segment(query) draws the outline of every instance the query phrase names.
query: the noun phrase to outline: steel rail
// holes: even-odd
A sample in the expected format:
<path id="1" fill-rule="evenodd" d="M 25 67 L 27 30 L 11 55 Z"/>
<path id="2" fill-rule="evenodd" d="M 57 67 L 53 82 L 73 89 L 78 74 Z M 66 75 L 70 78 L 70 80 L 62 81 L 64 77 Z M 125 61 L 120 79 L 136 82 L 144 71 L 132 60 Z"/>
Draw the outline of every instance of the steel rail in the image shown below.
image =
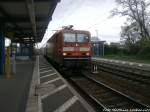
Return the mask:
<path id="1" fill-rule="evenodd" d="M 95 79 L 89 76 L 84 75 L 85 77 L 100 85 L 118 94 L 130 100 L 131 101 L 136 103 L 137 104 L 142 106 L 142 107 L 150 109 L 150 106 L 147 105 L 143 103 L 139 102 L 139 100 L 134 99 L 131 97 L 113 88 L 112 88 L 109 86 L 99 81 L 98 81 Z"/>
<path id="2" fill-rule="evenodd" d="M 129 79 L 135 82 L 136 81 L 137 82 L 141 82 L 139 83 L 145 84 L 149 86 L 150 84 L 150 82 L 146 79 L 149 79 L 149 77 L 143 76 L 141 74 L 141 76 L 131 73 L 127 71 L 122 71 L 118 69 L 113 69 L 113 68 L 100 65 L 99 66 L 98 70 L 99 68 L 99 70 L 107 72 L 112 73 L 115 75 L 128 79 Z"/>

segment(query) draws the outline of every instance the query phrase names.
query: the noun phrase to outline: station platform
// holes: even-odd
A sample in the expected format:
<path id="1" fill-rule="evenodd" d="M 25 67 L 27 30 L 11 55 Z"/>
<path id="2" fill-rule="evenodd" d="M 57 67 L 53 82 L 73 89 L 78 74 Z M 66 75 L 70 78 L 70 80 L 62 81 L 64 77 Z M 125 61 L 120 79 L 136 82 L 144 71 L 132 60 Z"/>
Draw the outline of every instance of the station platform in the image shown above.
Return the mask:
<path id="1" fill-rule="evenodd" d="M 121 64 L 127 66 L 131 66 L 132 67 L 133 66 L 137 68 L 140 68 L 148 70 L 150 69 L 150 64 L 140 63 L 127 61 L 119 60 L 112 59 L 108 59 L 97 57 L 92 57 L 92 60 L 95 61 L 103 61 L 112 63 Z"/>
<path id="2" fill-rule="evenodd" d="M 34 64 L 34 59 L 32 60 L 16 60 L 16 74 L 12 75 L 12 78 L 7 80 L 5 76 L 1 76 L 0 79 L 0 112 L 25 112 L 26 105 L 28 94 L 29 89 L 32 76 L 33 72 Z"/>
<path id="3" fill-rule="evenodd" d="M 37 56 L 35 64 L 34 69 L 32 80 L 30 88 L 29 96 L 28 98 L 26 112 L 94 112 L 94 109 L 78 94 L 64 78 L 53 68 L 51 64 L 48 63 L 46 59 L 41 56 Z"/>

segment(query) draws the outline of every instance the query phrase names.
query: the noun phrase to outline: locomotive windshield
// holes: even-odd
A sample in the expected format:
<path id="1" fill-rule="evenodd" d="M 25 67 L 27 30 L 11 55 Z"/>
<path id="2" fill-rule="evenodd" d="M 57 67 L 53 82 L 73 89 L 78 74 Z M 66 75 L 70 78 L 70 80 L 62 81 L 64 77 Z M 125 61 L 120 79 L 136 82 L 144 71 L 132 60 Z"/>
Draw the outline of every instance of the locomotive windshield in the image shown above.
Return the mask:
<path id="1" fill-rule="evenodd" d="M 75 42 L 76 40 L 76 35 L 73 33 L 64 33 L 64 42 Z"/>
<path id="2" fill-rule="evenodd" d="M 89 38 L 87 34 L 79 33 L 74 34 L 76 33 L 64 33 L 64 42 L 83 42 L 81 43 L 85 42 L 89 42 Z"/>
<path id="3" fill-rule="evenodd" d="M 89 40 L 88 35 L 86 34 L 77 34 L 77 42 L 88 42 Z"/>

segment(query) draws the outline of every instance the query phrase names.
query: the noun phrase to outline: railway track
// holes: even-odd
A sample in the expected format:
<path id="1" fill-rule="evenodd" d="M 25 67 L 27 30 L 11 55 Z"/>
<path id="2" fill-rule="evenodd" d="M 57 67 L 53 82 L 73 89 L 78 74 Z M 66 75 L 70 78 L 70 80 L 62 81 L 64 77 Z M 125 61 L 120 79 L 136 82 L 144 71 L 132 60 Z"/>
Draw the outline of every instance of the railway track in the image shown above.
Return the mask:
<path id="1" fill-rule="evenodd" d="M 84 76 L 80 77 L 72 77 L 71 79 L 80 87 L 95 101 L 104 108 L 104 111 L 116 111 L 114 110 L 123 111 L 129 111 L 129 112 L 134 110 L 135 109 L 146 109 L 150 108 L 143 104 L 138 102 L 130 97 L 112 88 L 107 85 L 106 85 L 101 82 L 96 80 L 91 77 L 87 76 Z"/>
<path id="2" fill-rule="evenodd" d="M 98 65 L 98 70 L 111 73 L 114 75 L 117 75 L 119 77 L 124 78 L 131 81 L 135 82 L 140 85 L 143 84 L 141 85 L 149 86 L 150 84 L 150 72 L 149 70 L 145 70 L 140 68 L 136 68 L 128 66 L 124 66 L 119 64 L 110 63 L 102 62 L 96 62 L 97 67 Z"/>
<path id="3" fill-rule="evenodd" d="M 93 59 L 92 61 L 96 63 L 100 63 L 107 64 L 114 66 L 120 66 L 126 69 L 128 69 L 133 68 L 130 70 L 145 72 L 146 74 L 150 72 L 150 65 L 137 63 L 128 62 L 124 61 L 114 60 L 104 59 L 106 60 L 100 59 L 102 60 Z"/>
<path id="4" fill-rule="evenodd" d="M 98 107 L 103 107 L 104 109 L 104 111 L 119 111 L 117 112 L 124 111 L 142 111 L 142 108 L 145 111 L 150 111 L 149 107 L 150 106 L 146 104 L 148 103 L 142 102 L 137 98 L 137 99 L 131 95 L 130 95 L 127 93 L 125 93 L 105 83 L 104 83 L 97 79 L 93 78 L 88 75 L 85 76 L 85 75 L 82 76 L 78 74 L 78 77 L 68 77 L 75 83 L 75 85 L 77 84 L 79 88 L 86 92 L 85 93 L 89 95 L 89 97 L 95 101 L 95 102 L 101 106 Z M 72 74 L 69 76 L 73 75 L 72 71 L 71 73 L 67 70 L 68 69 L 64 70 L 63 69 L 59 71 L 64 73 L 61 74 L 65 75 Z M 135 81 L 139 83 L 140 86 L 140 83 L 144 83 L 139 80 L 138 82 L 137 80 Z M 127 75 L 125 79 L 129 80 L 129 77 L 128 79 Z M 135 82 L 134 78 L 132 78 L 132 81 Z M 110 70 L 111 73 L 116 74 L 115 72 L 111 72 Z M 120 77 L 122 77 L 121 75 L 125 75 L 121 73 Z M 102 67 L 101 66 L 99 70 L 101 70 Z M 77 74 L 75 73 L 74 73 L 74 76 Z M 114 75 L 114 76 L 118 76 L 120 75 Z M 149 84 L 144 84 L 146 85 L 145 87 Z M 138 78 L 140 76 L 139 74 Z M 120 73 L 119 71 L 118 74 Z M 115 69 L 114 71 L 116 71 Z M 135 92 L 134 94 L 136 94 Z"/>

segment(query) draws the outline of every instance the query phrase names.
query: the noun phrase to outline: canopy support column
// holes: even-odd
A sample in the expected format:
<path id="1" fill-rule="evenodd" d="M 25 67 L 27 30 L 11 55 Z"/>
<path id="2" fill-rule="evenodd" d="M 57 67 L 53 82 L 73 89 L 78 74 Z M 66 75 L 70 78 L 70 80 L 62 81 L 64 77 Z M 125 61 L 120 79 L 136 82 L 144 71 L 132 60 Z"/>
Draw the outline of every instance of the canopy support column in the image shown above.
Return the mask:
<path id="1" fill-rule="evenodd" d="M 5 62 L 5 43 L 4 30 L 4 24 L 2 20 L 0 20 L 0 75 L 4 74 Z"/>

